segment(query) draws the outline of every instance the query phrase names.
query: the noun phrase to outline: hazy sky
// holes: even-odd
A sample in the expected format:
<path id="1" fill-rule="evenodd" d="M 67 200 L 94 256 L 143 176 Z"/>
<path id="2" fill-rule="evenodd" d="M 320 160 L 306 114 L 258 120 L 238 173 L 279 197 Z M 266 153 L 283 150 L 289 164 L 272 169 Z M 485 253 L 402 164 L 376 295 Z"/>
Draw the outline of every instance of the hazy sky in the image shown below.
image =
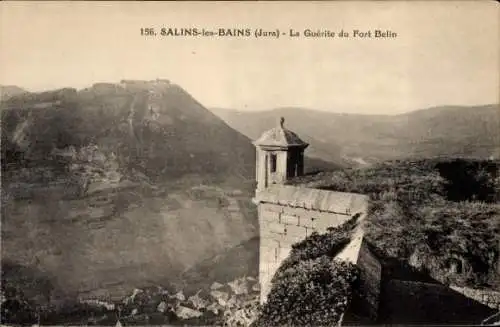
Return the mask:
<path id="1" fill-rule="evenodd" d="M 383 113 L 396 113 L 443 104 L 473 105 L 499 102 L 500 43 L 499 30 L 500 7 L 495 1 L 419 2 L 349 2 L 326 3 L 153 3 L 135 2 L 113 3 L 91 2 L 84 3 L 54 2 L 45 3 L 15 2 L 0 3 L 0 84 L 14 84 L 32 91 L 71 86 L 81 88 L 96 82 L 117 82 L 124 78 L 133 79 L 166 78 L 182 86 L 205 106 L 255 110 L 287 106 L 298 106 L 338 112 Z M 159 32 L 161 27 L 193 27 L 210 29 L 225 28 L 260 28 L 288 32 L 290 28 L 301 32 L 305 29 L 339 31 L 388 29 L 398 34 L 397 38 L 379 39 L 282 37 L 278 39 L 236 38 L 145 37 L 140 35 L 140 27 L 153 27 Z"/>

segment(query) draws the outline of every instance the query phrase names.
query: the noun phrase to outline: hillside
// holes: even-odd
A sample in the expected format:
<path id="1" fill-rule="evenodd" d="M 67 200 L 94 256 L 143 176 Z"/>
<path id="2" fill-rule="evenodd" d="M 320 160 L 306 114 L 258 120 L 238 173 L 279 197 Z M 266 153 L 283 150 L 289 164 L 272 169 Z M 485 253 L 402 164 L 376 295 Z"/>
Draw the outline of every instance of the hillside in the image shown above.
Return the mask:
<path id="1" fill-rule="evenodd" d="M 387 162 L 364 168 L 355 168 L 303 177 L 291 182 L 309 187 L 366 194 L 370 196 L 370 209 L 368 223 L 366 227 L 368 239 L 380 250 L 383 257 L 401 260 L 423 272 L 428 272 L 434 278 L 446 284 L 452 283 L 464 286 L 500 289 L 500 254 L 498 245 L 500 241 L 500 161 L 464 159 L 436 159 L 430 159 Z"/>
<path id="2" fill-rule="evenodd" d="M 40 93 L 17 94 L 2 102 L 2 290 L 15 294 L 20 291 L 39 304 L 62 306 L 65 302 L 79 298 L 118 299 L 137 287 L 160 284 L 179 279 L 182 272 L 220 253 L 225 252 L 258 235 L 255 207 L 250 201 L 254 186 L 255 150 L 249 139 L 234 130 L 200 104 L 179 86 L 164 80 L 149 81 L 123 81 L 117 84 L 101 83 L 83 90 L 63 89 Z M 251 256 L 258 248 L 244 247 L 242 255 Z M 245 272 L 229 266 L 228 271 Z"/>
<path id="3" fill-rule="evenodd" d="M 310 144 L 309 155 L 336 163 L 347 163 L 351 165 L 360 165 L 388 160 L 411 158 L 423 158 L 433 156 L 462 156 L 479 158 L 500 157 L 500 136 L 498 132 L 500 124 L 500 108 L 498 104 L 473 107 L 447 106 L 425 109 L 399 115 L 372 115 L 342 114 L 296 108 L 282 108 L 273 110 L 256 112 L 242 112 L 225 109 L 211 109 L 232 127 L 251 138 L 255 138 L 263 131 L 273 126 L 277 116 L 286 117 L 287 124 L 294 127 L 294 131 Z"/>
<path id="4" fill-rule="evenodd" d="M 27 93 L 27 91 L 17 86 L 11 85 L 0 85 L 0 101 L 9 99 L 10 98 L 14 96 L 19 95 L 25 93 Z"/>
<path id="5" fill-rule="evenodd" d="M 227 251 L 218 254 L 199 263 L 195 266 L 182 273 L 182 280 L 190 280 L 189 285 L 184 285 L 183 289 L 188 292 L 192 292 L 203 287 L 207 283 L 212 283 L 217 282 L 222 283 L 229 282 L 235 276 L 249 276 L 254 277 L 258 276 L 258 272 L 259 252 L 251 250 L 259 247 L 260 241 L 259 237 L 255 237 L 236 246 Z"/>
<path id="6" fill-rule="evenodd" d="M 104 152 L 114 152 L 124 169 L 136 168 L 151 178 L 159 179 L 195 173 L 211 174 L 215 176 L 230 175 L 240 175 L 244 178 L 252 176 L 254 150 L 248 139 L 230 128 L 216 116 L 206 109 L 177 85 L 160 81 L 148 83 L 137 81 L 125 82 L 121 84 L 97 84 L 90 88 L 79 91 L 70 89 L 13 97 L 3 103 L 2 123 L 5 130 L 2 135 L 5 147 L 1 147 L 6 160 L 14 157 L 8 150 L 19 156 L 21 151 L 24 162 L 46 160 L 51 151 L 72 146 L 78 148 L 91 144 L 96 145 Z"/>

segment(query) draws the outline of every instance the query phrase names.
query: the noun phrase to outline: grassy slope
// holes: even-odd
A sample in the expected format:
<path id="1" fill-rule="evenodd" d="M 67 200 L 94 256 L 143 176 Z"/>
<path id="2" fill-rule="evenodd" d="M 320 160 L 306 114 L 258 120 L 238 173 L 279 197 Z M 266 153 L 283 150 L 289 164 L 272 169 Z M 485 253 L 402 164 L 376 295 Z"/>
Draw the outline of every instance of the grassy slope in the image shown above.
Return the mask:
<path id="1" fill-rule="evenodd" d="M 499 162 L 459 160 L 429 159 L 427 160 L 390 162 L 363 169 L 353 169 L 309 176 L 293 182 L 320 188 L 369 194 L 371 198 L 371 212 L 368 224 L 368 237 L 379 250 L 389 257 L 400 258 L 421 269 L 428 270 L 433 277 L 444 282 L 450 281 L 461 285 L 496 287 L 500 287 L 499 254 L 498 246 L 500 231 L 499 178 Z M 459 262 L 462 271 L 453 272 L 451 266 L 453 262 Z"/>

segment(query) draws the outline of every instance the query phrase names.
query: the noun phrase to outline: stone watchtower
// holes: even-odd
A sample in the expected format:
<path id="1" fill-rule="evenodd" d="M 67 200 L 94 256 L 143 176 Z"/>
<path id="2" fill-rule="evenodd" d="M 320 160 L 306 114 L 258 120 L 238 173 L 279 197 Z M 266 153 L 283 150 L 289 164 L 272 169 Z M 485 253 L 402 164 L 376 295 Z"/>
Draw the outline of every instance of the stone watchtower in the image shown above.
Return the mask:
<path id="1" fill-rule="evenodd" d="M 294 133 L 284 127 L 284 118 L 282 117 L 276 127 L 262 134 L 260 138 L 253 142 L 256 147 L 256 165 L 257 193 L 264 190 L 269 186 L 273 184 L 281 184 L 293 177 L 304 175 L 304 150 L 310 145 L 303 141 Z"/>
<path id="2" fill-rule="evenodd" d="M 374 321 L 377 315 L 381 273 L 381 265 L 371 252 L 364 238 L 364 231 L 361 224 L 368 211 L 368 196 L 360 194 L 339 192 L 308 188 L 302 185 L 285 185 L 288 180 L 304 174 L 304 150 L 309 146 L 294 133 L 284 127 L 284 121 L 282 117 L 276 127 L 264 133 L 253 143 L 256 148 L 256 170 L 257 188 L 253 201 L 258 207 L 260 241 L 259 250 L 259 281 L 261 288 L 260 302 L 264 303 L 270 290 L 272 278 L 280 265 L 289 255 L 293 245 L 315 232 L 324 233 L 331 227 L 336 227 L 357 216 L 357 224 L 352 233 L 351 240 L 341 252 L 336 256 L 334 260 L 348 261 L 359 266 L 361 273 L 361 296 L 350 305 L 355 317 L 363 317 L 363 321 Z M 344 321 L 349 320 L 349 315 L 345 315 Z"/>

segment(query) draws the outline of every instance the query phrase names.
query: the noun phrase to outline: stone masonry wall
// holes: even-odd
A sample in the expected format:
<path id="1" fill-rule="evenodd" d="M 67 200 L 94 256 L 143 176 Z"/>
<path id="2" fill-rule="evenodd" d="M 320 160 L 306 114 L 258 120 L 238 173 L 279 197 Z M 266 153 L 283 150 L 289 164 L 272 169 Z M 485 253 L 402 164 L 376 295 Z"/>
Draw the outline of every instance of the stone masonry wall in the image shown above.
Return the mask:
<path id="1" fill-rule="evenodd" d="M 265 302 L 267 295 L 270 290 L 270 282 L 276 271 L 283 260 L 287 258 L 291 250 L 292 244 L 301 241 L 315 231 L 321 233 L 326 232 L 328 227 L 335 227 L 340 225 L 351 218 L 351 214 L 322 212 L 300 208 L 296 208 L 267 203 L 260 203 L 258 208 L 259 212 L 260 236 L 260 249 L 259 278 L 261 286 L 261 303 Z"/>
<path id="2" fill-rule="evenodd" d="M 381 303 L 380 318 L 378 323 L 385 324 L 397 324 L 401 325 L 410 324 L 462 324 L 475 325 L 493 314 L 495 310 L 473 299 L 464 295 L 452 287 L 437 283 L 429 283 L 410 281 L 394 280 L 390 280 L 385 283 L 383 299 Z"/>
<path id="3" fill-rule="evenodd" d="M 353 300 L 357 304 L 356 309 L 358 315 L 364 314 L 363 315 L 373 321 L 377 319 L 379 304 L 380 288 L 382 268 L 379 261 L 370 250 L 365 240 L 363 239 L 360 249 L 358 259 L 356 263 L 360 272 L 360 287 Z"/>
<path id="4" fill-rule="evenodd" d="M 500 292 L 487 290 L 469 288 L 465 287 L 453 286 L 452 284 L 451 289 L 462 294 L 467 297 L 483 304 L 491 308 L 500 310 Z"/>

